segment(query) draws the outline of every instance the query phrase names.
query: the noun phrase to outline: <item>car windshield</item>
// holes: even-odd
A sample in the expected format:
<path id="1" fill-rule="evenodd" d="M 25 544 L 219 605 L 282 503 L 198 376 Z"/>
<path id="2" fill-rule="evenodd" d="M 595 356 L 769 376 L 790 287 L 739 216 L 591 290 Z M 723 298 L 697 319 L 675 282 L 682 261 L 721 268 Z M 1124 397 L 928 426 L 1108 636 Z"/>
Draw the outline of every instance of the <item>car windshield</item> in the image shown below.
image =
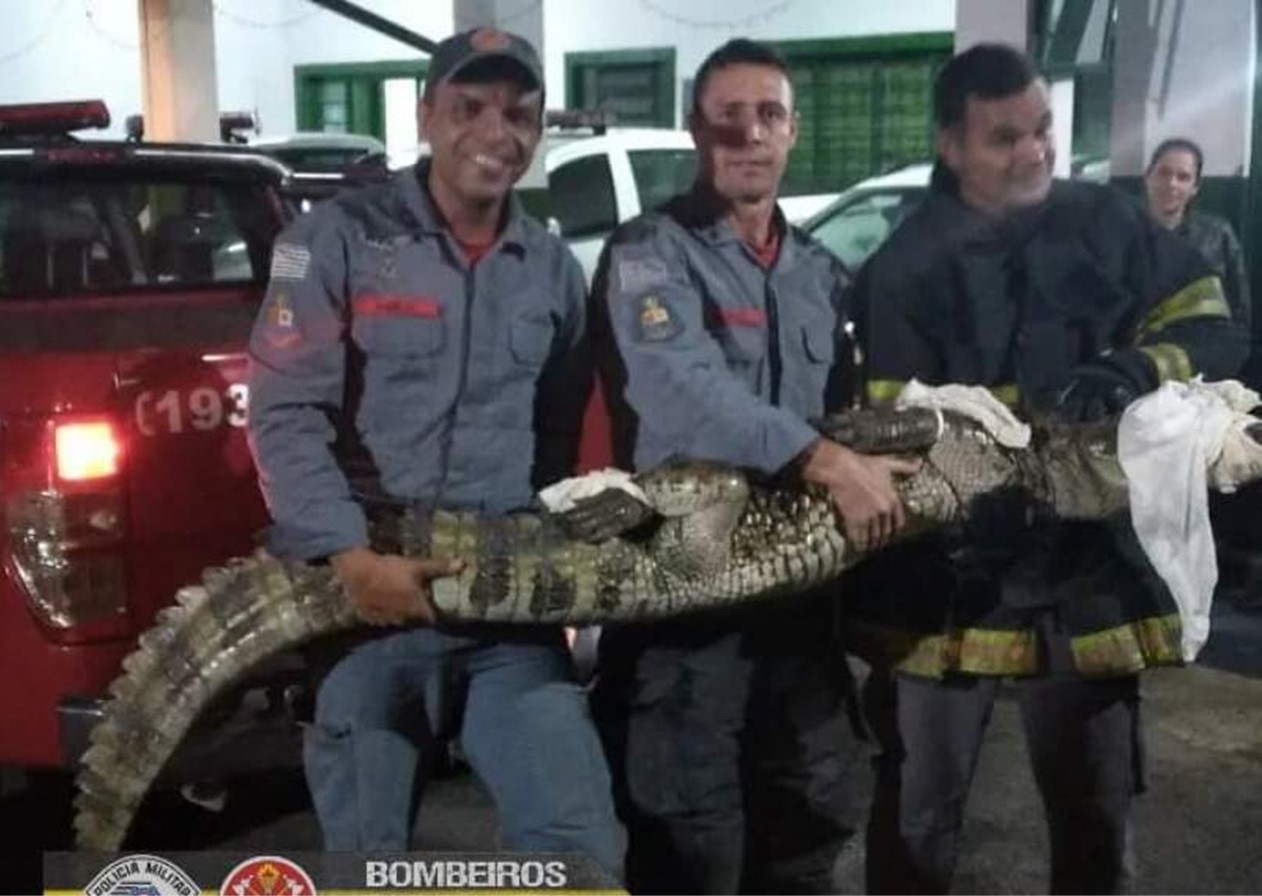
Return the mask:
<path id="1" fill-rule="evenodd" d="M 0 298 L 56 296 L 152 288 L 209 286 L 219 284 L 262 284 L 266 280 L 270 245 L 280 223 L 261 183 L 216 180 L 211 173 L 181 175 L 114 167 L 91 171 L 32 169 L 0 173 Z"/>
<path id="2" fill-rule="evenodd" d="M 924 188 L 895 188 L 843 197 L 830 209 L 822 213 L 808 225 L 811 235 L 842 260 L 849 270 L 856 271 L 924 198 Z"/>

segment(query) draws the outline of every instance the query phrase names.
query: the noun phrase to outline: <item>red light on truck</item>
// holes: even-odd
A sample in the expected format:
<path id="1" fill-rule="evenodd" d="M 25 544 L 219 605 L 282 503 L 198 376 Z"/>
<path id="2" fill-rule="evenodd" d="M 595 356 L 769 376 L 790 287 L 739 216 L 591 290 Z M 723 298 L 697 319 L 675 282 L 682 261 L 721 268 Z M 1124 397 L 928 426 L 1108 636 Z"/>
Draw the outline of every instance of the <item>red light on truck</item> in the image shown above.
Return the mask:
<path id="1" fill-rule="evenodd" d="M 0 105 L 0 135 L 8 136 L 21 135 L 56 135 L 87 128 L 107 128 L 110 122 L 110 114 L 104 102 L 97 100 L 85 101 Z"/>
<path id="2" fill-rule="evenodd" d="M 78 421 L 58 423 L 55 427 L 55 453 L 57 474 L 61 480 L 77 482 L 111 477 L 119 473 L 122 448 L 113 425 L 107 421 Z"/>

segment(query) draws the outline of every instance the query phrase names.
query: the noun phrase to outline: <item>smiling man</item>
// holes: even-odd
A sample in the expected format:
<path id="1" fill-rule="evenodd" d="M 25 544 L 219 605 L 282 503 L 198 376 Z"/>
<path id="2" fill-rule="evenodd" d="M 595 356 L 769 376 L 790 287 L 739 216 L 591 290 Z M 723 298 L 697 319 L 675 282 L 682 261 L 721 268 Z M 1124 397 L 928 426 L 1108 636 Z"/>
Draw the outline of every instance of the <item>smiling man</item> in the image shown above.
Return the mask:
<path id="1" fill-rule="evenodd" d="M 619 877 L 621 853 L 607 772 L 582 688 L 575 682 L 562 629 L 464 629 L 434 624 L 427 583 L 460 568 L 460 559 L 417 559 L 400 554 L 424 533 L 426 515 L 436 507 L 496 514 L 526 508 L 539 487 L 571 472 L 590 372 L 585 344 L 585 278 L 564 244 L 523 213 L 510 190 L 528 167 L 542 132 L 542 73 L 535 50 L 518 36 L 480 28 L 444 40 L 433 54 L 421 106 L 422 128 L 433 155 L 387 183 L 328 201 L 291 225 L 276 244 L 269 288 L 252 340 L 250 437 L 274 524 L 272 552 L 297 562 L 331 562 L 364 619 L 397 627 L 358 645 L 334 664 L 322 684 L 304 746 L 305 769 L 328 849 L 405 851 L 409 849 L 418 745 L 459 733 L 468 760 L 497 800 L 505 849 L 586 853 Z"/>
<path id="2" fill-rule="evenodd" d="M 1061 522 L 997 502 L 988 515 L 954 536 L 931 536 L 873 559 L 848 580 L 851 643 L 873 666 L 864 701 L 882 747 L 867 844 L 870 893 L 946 893 L 951 887 L 964 808 L 985 730 L 1003 677 L 1015 676 L 1033 772 L 1042 795 L 1051 844 L 1051 893 L 1112 893 L 1126 885 L 1127 821 L 1132 795 L 1141 788 L 1138 669 L 1181 662 L 1179 623 L 1172 597 L 1142 553 L 1128 520 Z M 1193 248 L 1157 225 L 1139 206 L 1108 186 L 1053 180 L 1053 120 L 1047 84 L 1024 54 L 1005 45 L 980 44 L 952 59 L 937 77 L 934 95 L 937 160 L 930 195 L 858 274 L 853 301 L 867 358 L 866 392 L 874 404 L 892 402 L 908 381 L 984 385 L 1025 415 L 1084 421 L 1121 412 L 1129 402 L 1167 380 L 1231 377 L 1247 353 L 1245 333 L 1230 320 L 1219 282 Z"/>
<path id="3" fill-rule="evenodd" d="M 693 189 L 616 231 L 597 272 L 593 298 L 602 319 L 597 344 L 614 417 L 615 449 L 622 463 L 646 469 L 674 455 L 725 462 L 769 475 L 801 476 L 829 490 L 853 542 L 877 547 L 905 521 L 890 475 L 910 468 L 905 462 L 859 456 L 820 436 L 806 420 L 846 403 L 840 387 L 848 352 L 842 296 L 847 279 L 838 261 L 802 231 L 787 224 L 776 198 L 799 129 L 786 65 L 771 49 L 739 38 L 713 52 L 698 70 L 690 126 L 701 164 Z M 832 595 L 820 592 L 798 601 L 726 618 L 606 630 L 602 638 L 597 704 L 628 835 L 628 882 L 634 893 L 833 892 L 831 869 L 848 832 L 842 818 L 846 783 L 848 672 L 835 644 Z"/>

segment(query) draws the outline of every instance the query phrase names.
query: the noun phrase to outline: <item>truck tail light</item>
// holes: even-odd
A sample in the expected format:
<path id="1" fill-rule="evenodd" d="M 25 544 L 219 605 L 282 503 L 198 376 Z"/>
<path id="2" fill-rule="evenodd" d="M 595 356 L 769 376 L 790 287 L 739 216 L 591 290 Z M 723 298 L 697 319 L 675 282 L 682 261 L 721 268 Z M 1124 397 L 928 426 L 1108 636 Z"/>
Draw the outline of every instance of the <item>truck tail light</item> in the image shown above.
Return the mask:
<path id="1" fill-rule="evenodd" d="M 58 423 L 54 425 L 55 456 L 57 476 L 63 481 L 78 482 L 112 477 L 118 474 L 120 467 L 121 443 L 116 434 L 114 425 L 108 420 Z"/>
<path id="2" fill-rule="evenodd" d="M 25 475 L 4 502 L 11 563 L 25 591 L 32 611 L 48 626 L 65 631 L 71 640 L 116 634 L 127 622 L 126 508 L 123 484 L 124 451 L 118 428 L 112 420 L 105 418 L 51 419 L 36 438 L 28 475 L 42 469 L 43 476 Z"/>

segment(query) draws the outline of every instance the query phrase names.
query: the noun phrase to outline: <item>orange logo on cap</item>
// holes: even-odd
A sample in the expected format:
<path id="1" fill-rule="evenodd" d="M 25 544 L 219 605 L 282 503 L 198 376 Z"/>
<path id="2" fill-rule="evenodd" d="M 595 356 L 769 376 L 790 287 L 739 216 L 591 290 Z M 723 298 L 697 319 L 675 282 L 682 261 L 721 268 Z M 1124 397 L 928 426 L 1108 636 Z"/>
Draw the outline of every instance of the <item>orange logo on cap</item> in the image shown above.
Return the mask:
<path id="1" fill-rule="evenodd" d="M 511 42 L 509 35 L 502 31 L 491 28 L 480 28 L 471 35 L 469 40 L 471 47 L 480 52 L 491 52 L 503 50 L 509 47 Z"/>

